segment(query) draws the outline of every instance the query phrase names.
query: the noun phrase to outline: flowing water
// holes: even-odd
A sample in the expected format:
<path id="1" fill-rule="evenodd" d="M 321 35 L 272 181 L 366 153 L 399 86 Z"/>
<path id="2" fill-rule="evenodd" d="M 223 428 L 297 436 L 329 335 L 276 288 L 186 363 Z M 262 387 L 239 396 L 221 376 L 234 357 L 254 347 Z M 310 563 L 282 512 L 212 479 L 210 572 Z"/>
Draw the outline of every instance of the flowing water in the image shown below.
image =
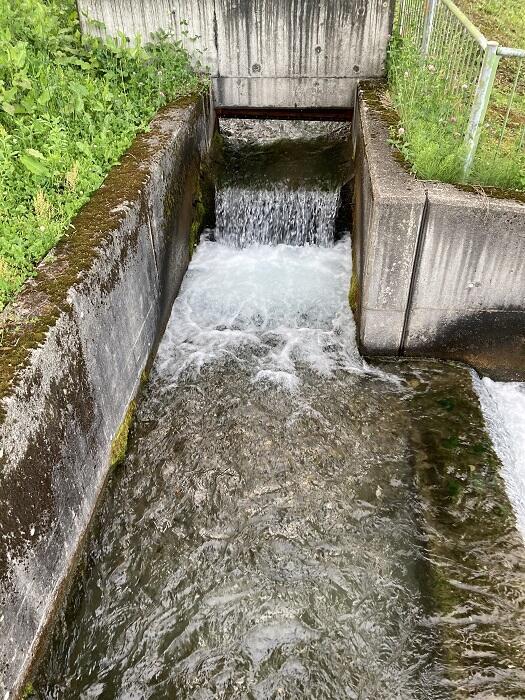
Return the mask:
<path id="1" fill-rule="evenodd" d="M 495 382 L 488 378 L 475 381 L 486 422 L 496 450 L 503 466 L 502 473 L 505 480 L 508 495 L 516 513 L 517 524 L 523 538 L 525 539 L 525 384 L 514 382 Z"/>
<path id="2" fill-rule="evenodd" d="M 369 367 L 358 354 L 348 296 L 351 261 L 349 236 L 334 237 L 349 138 L 344 127 L 260 126 L 231 124 L 222 166 L 228 172 L 217 191 L 217 229 L 206 233 L 192 260 L 140 404 L 127 459 L 113 477 L 84 565 L 35 686 L 40 698 L 299 698 L 412 699 L 525 697 L 523 607 L 524 560 L 495 470 L 496 458 L 485 443 L 480 413 L 466 370 L 437 363 Z M 280 146 L 290 179 L 257 167 L 286 135 L 288 144 Z M 339 176 L 316 181 L 308 172 L 322 172 L 327 159 Z M 301 180 L 293 163 L 307 161 Z M 510 570 L 501 552 L 513 553 Z"/>

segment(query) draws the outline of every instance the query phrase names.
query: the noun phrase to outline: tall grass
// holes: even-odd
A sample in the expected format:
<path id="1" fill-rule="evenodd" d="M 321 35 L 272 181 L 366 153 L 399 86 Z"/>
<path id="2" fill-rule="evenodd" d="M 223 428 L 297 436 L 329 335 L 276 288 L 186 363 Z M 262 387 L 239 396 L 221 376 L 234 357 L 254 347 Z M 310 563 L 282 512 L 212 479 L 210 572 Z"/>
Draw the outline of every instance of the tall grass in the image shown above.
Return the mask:
<path id="1" fill-rule="evenodd" d="M 452 89 L 445 70 L 439 65 L 434 65 L 431 58 L 425 59 L 421 54 L 419 46 L 409 39 L 394 35 L 390 43 L 388 70 L 389 90 L 392 103 L 399 116 L 399 125 L 392 128 L 392 140 L 420 178 L 451 183 L 465 183 L 483 186 L 492 186 L 509 189 L 525 189 L 525 155 L 513 139 L 500 141 L 501 113 L 493 99 L 493 108 L 489 111 L 472 170 L 465 181 L 463 174 L 463 164 L 465 156 L 464 140 L 472 105 L 473 85 L 457 85 Z"/>
<path id="2" fill-rule="evenodd" d="M 145 47 L 122 36 L 105 41 L 81 36 L 74 0 L 0 0 L 0 309 L 10 300 L 27 277 L 32 275 L 36 265 L 65 232 L 71 220 L 130 144 L 136 133 L 146 129 L 149 121 L 159 107 L 176 98 L 202 90 L 203 83 L 180 44 L 170 43 L 168 36 L 157 36 L 154 42 Z"/>

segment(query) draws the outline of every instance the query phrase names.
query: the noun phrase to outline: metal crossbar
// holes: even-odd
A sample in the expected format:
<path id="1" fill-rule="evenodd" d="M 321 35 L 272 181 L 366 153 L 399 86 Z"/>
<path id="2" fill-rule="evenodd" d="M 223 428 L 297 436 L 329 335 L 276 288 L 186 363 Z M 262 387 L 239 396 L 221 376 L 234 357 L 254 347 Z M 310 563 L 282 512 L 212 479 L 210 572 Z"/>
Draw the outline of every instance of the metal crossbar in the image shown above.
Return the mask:
<path id="1" fill-rule="evenodd" d="M 516 101 L 525 102 L 525 49 L 506 47 L 488 39 L 451 0 L 398 0 L 396 11 L 396 26 L 398 34 L 404 39 L 410 40 L 424 59 L 426 68 L 435 74 L 447 96 L 447 103 L 454 114 L 449 116 L 450 120 L 458 121 L 458 129 L 463 128 L 463 177 L 467 179 L 472 169 L 478 148 L 486 130 L 493 134 L 499 130 L 499 148 L 523 148 L 525 141 L 525 116 L 523 106 L 516 108 Z M 505 70 L 498 74 L 499 61 L 505 61 Z M 498 91 L 493 89 L 497 81 Z M 490 107 L 490 119 L 486 118 Z"/>

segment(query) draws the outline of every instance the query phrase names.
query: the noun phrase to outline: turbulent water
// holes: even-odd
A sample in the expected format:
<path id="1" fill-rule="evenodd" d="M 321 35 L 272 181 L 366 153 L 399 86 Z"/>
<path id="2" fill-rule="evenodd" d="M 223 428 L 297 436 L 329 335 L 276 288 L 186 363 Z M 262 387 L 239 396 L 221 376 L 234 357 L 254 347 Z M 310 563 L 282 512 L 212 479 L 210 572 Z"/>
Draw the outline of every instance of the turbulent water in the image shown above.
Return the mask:
<path id="1" fill-rule="evenodd" d="M 339 368 L 352 372 L 363 372 L 363 364 L 354 342 L 354 326 L 346 295 L 350 257 L 349 240 L 345 239 L 332 248 L 254 245 L 241 250 L 208 241 L 202 241 L 186 278 L 182 293 L 175 303 L 171 322 L 159 351 L 157 364 L 163 377 L 172 384 L 176 384 L 184 371 L 195 376 L 203 368 L 219 361 L 243 368 L 249 373 L 250 382 L 270 382 L 293 390 L 301 384 L 301 369 L 309 368 L 328 378 Z"/>
<path id="2" fill-rule="evenodd" d="M 68 672 L 50 697 L 184 698 L 256 697 L 436 698 L 432 635 L 422 625 L 424 615 L 413 557 L 419 545 L 419 526 L 414 512 L 410 470 L 405 460 L 403 440 L 395 436 L 382 440 L 384 412 L 401 391 L 388 375 L 368 373 L 357 353 L 347 299 L 350 257 L 348 239 L 330 248 L 277 246 L 234 249 L 207 240 L 200 245 L 176 304 L 139 417 L 138 435 L 111 508 L 92 585 L 83 604 L 86 616 L 68 651 Z"/>
<path id="3" fill-rule="evenodd" d="M 482 381 L 476 380 L 476 385 L 487 424 L 497 453 L 501 460 L 503 467 L 502 471 L 510 501 L 513 505 L 516 514 L 517 524 L 523 538 L 525 539 L 525 384 L 514 382 L 495 382 L 485 377 Z"/>
<path id="4" fill-rule="evenodd" d="M 208 232 L 197 249 L 177 299 L 150 380 L 141 400 L 128 456 L 109 490 L 78 586 L 62 619 L 36 687 L 41 699 L 243 698 L 317 698 L 368 700 L 437 700 L 455 697 L 525 697 L 525 677 L 521 674 L 523 561 L 512 537 L 513 521 L 501 516 L 490 451 L 482 444 L 471 399 L 456 399 L 466 371 L 435 366 L 371 368 L 359 357 L 348 299 L 351 259 L 349 236 L 334 242 L 334 224 L 341 181 L 316 191 L 311 180 L 291 198 L 270 179 L 263 191 L 242 185 L 236 174 L 237 195 L 226 183 L 218 192 L 218 230 Z M 252 143 L 255 126 L 248 124 L 248 135 L 232 124 L 232 140 Z M 273 145 L 286 127 L 273 124 L 265 140 Z M 513 552 L 511 570 L 500 553 Z M 305 132 L 317 140 L 319 126 Z"/>

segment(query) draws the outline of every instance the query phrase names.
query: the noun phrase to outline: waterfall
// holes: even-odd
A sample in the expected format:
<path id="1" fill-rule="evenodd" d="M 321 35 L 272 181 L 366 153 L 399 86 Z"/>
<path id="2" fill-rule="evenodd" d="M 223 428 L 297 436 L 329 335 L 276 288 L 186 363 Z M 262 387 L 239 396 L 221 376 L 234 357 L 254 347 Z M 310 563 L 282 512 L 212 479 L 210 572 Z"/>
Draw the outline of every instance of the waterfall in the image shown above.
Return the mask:
<path id="1" fill-rule="evenodd" d="M 292 190 L 283 185 L 270 188 L 260 189 L 229 187 L 216 191 L 216 239 L 228 245 L 242 247 L 254 244 L 279 244 L 298 245 L 313 244 L 327 247 L 333 243 L 335 222 L 339 203 L 339 191 L 324 191 L 313 189 L 304 189 Z"/>
<path id="2" fill-rule="evenodd" d="M 254 244 L 269 245 L 285 244 L 294 246 L 313 245 L 325 247 L 333 245 L 336 220 L 341 202 L 341 189 L 347 175 L 347 146 L 350 142 L 348 124 L 298 123 L 282 121 L 222 120 L 221 133 L 228 136 L 223 154 L 223 172 L 216 190 L 216 222 L 215 239 L 231 247 L 243 248 Z"/>

